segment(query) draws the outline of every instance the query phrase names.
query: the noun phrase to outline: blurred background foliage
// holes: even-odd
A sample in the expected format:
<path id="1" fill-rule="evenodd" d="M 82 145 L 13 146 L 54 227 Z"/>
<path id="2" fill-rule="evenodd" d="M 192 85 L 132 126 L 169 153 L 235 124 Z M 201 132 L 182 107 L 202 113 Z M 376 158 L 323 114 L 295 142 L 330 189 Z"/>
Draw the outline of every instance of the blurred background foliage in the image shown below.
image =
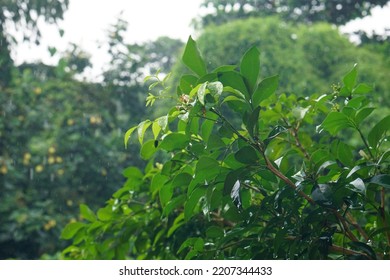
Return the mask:
<path id="1" fill-rule="evenodd" d="M 52 258 L 66 246 L 59 238 L 61 231 L 69 221 L 79 220 L 79 205 L 86 202 L 94 211 L 105 202 L 123 183 L 122 170 L 129 165 L 143 168 L 145 164 L 139 157 L 138 146 L 132 145 L 125 151 L 122 141 L 124 131 L 129 127 L 166 109 L 164 105 L 151 111 L 144 106 L 149 87 L 143 82 L 144 77 L 159 70 L 166 74 L 173 68 L 173 82 L 184 71 L 178 59 L 184 43 L 179 40 L 163 37 L 153 41 L 129 44 L 123 39 L 128 23 L 121 17 L 106 33 L 110 63 L 104 71 L 102 82 L 87 82 L 76 78 L 90 65 L 88 53 L 72 44 L 56 65 L 50 66 L 39 63 L 15 65 L 10 54 L 16 43 L 8 31 L 10 23 L 24 34 L 25 39 L 39 44 L 41 36 L 37 23 L 39 19 L 52 23 L 60 22 L 69 5 L 69 0 L 36 0 L 14 1 L 0 0 L 1 5 L 0 12 L 0 259 L 16 258 L 23 259 Z M 347 36 L 341 34 L 337 27 L 353 19 L 367 16 L 374 5 L 384 6 L 387 1 L 234 1 L 213 0 L 202 2 L 209 12 L 194 20 L 194 26 L 199 35 L 197 41 L 210 69 L 218 65 L 238 63 L 239 56 L 253 44 L 261 50 L 262 76 L 279 73 L 281 83 L 278 91 L 295 93 L 299 96 L 325 92 L 355 63 L 359 63 L 359 76 L 362 81 L 375 81 L 374 103 L 383 110 L 387 110 L 390 98 L 390 86 L 387 80 L 390 68 L 390 36 L 357 32 L 358 42 L 352 43 Z"/>

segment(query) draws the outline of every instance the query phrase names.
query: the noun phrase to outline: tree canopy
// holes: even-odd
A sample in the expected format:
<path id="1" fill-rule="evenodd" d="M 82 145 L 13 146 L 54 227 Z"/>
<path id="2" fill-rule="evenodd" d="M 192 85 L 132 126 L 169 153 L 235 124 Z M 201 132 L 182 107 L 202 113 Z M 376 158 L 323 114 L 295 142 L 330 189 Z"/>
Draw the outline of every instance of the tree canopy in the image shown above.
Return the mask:
<path id="1" fill-rule="evenodd" d="M 213 0 L 204 0 L 202 6 L 212 10 L 202 17 L 198 23 L 202 28 L 212 24 L 217 25 L 223 24 L 233 20 L 254 17 L 263 17 L 277 14 L 283 19 L 307 23 L 320 22 L 318 21 L 327 22 L 338 25 L 342 25 L 354 19 L 363 17 L 369 15 L 372 8 L 378 5 L 382 7 L 388 3 L 388 0 L 358 1 L 354 1 L 338 0 L 334 1 L 318 0 L 314 1 L 290 0 L 280 0 L 276 1 L 270 0 Z"/>

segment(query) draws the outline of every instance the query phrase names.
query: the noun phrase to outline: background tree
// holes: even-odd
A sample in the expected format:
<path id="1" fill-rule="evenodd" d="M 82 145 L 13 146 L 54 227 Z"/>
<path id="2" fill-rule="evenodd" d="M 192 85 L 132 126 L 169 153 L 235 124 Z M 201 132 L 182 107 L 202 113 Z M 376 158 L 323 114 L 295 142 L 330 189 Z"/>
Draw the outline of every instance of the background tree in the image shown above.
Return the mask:
<path id="1" fill-rule="evenodd" d="M 202 17 L 198 23 L 203 28 L 211 24 L 218 25 L 226 23 L 232 20 L 254 17 L 263 17 L 278 14 L 282 19 L 307 23 L 320 22 L 318 21 L 327 22 L 340 26 L 354 19 L 363 17 L 369 15 L 372 8 L 378 5 L 382 7 L 388 3 L 388 0 L 360 1 L 347 1 L 343 0 L 331 1 L 322 0 L 314 1 L 308 1 L 296 0 L 292 1 L 282 0 L 278 1 L 266 0 L 242 0 L 238 1 L 230 0 L 204 0 L 202 6 L 212 10 Z"/>
<path id="2" fill-rule="evenodd" d="M 69 0 L 64 0 L 44 1 L 38 0 L 16 1 L 1 0 L 0 19 L 0 82 L 0 86 L 5 86 L 11 79 L 11 74 L 10 74 L 13 63 L 10 54 L 10 48 L 14 40 L 7 29 L 7 24 L 12 24 L 17 29 L 23 30 L 25 40 L 32 40 L 39 44 L 40 32 L 38 26 L 38 21 L 42 18 L 49 23 L 54 23 L 63 18 L 64 13 L 68 7 Z"/>

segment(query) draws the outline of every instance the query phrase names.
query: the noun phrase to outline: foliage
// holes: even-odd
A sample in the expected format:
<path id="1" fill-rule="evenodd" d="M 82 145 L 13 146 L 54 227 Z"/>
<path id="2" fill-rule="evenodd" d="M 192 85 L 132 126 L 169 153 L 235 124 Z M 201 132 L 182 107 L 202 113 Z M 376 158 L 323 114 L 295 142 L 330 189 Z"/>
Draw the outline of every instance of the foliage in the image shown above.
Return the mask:
<path id="1" fill-rule="evenodd" d="M 314 93 L 324 93 L 329 91 L 329 85 L 338 82 L 340 77 L 355 63 L 359 64 L 359 72 L 362 78 L 369 81 L 375 81 L 374 97 L 377 102 L 389 104 L 390 96 L 390 86 L 387 82 L 387 74 L 390 70 L 388 64 L 380 52 L 373 52 L 364 47 L 358 47 L 353 44 L 345 37 L 341 35 L 337 29 L 326 23 L 318 23 L 310 26 L 285 22 L 275 17 L 269 17 L 260 19 L 256 18 L 234 21 L 217 27 L 213 26 L 205 29 L 197 40 L 207 62 L 208 70 L 214 69 L 220 65 L 235 65 L 239 63 L 240 57 L 240 51 L 245 50 L 254 45 L 261 49 L 261 71 L 264 76 L 270 76 L 277 72 L 280 76 L 280 82 L 278 92 L 286 92 L 293 93 L 299 96 L 304 96 Z M 177 64 L 172 72 L 176 82 L 179 80 L 179 75 L 187 70 L 182 66 Z"/>
<path id="2" fill-rule="evenodd" d="M 62 233 L 62 238 L 73 240 L 73 244 L 63 251 L 64 257 L 75 259 L 303 259 L 377 259 L 388 258 L 390 250 L 389 209 L 389 192 L 390 185 L 388 132 L 390 125 L 390 115 L 381 116 L 373 126 L 366 127 L 367 121 L 374 110 L 368 94 L 372 89 L 369 85 L 357 82 L 357 65 L 345 75 L 340 86 L 334 85 L 332 93 L 316 94 L 304 98 L 291 94 L 275 94 L 280 78 L 276 76 L 263 76 L 260 65 L 260 51 L 253 45 L 242 57 L 238 65 L 220 66 L 209 72 L 194 40 L 190 36 L 182 60 L 193 73 L 183 75 L 178 84 L 177 105 L 166 114 L 154 120 L 145 120 L 128 130 L 124 140 L 126 145 L 132 135 L 136 134 L 141 147 L 141 156 L 149 162 L 143 172 L 135 167 L 126 168 L 123 173 L 127 181 L 96 214 L 86 205 L 80 205 L 81 220 L 68 224 Z M 158 160 L 160 152 L 170 156 L 162 164 Z"/>
<path id="3" fill-rule="evenodd" d="M 1 0 L 0 19 L 0 86 L 6 86 L 11 79 L 11 71 L 13 64 L 10 54 L 10 47 L 14 39 L 8 32 L 7 27 L 12 26 L 18 29 L 18 27 L 23 26 L 24 28 L 24 40 L 35 41 L 35 43 L 39 44 L 40 32 L 38 26 L 38 21 L 43 18 L 45 22 L 54 23 L 59 19 L 62 19 L 64 13 L 68 7 L 69 3 L 69 0 L 55 0 L 49 1 L 41 0 L 11 1 Z"/>
<path id="4" fill-rule="evenodd" d="M 67 223 L 78 219 L 78 205 L 85 203 L 95 210 L 124 182 L 120 171 L 130 164 L 143 169 L 145 163 L 139 158 L 135 144 L 126 153 L 122 144 L 122 132 L 128 125 L 137 123 L 145 114 L 144 101 L 148 87 L 142 83 L 147 67 L 151 72 L 158 68 L 163 71 L 174 62 L 174 50 L 182 45 L 176 40 L 162 38 L 142 45 L 126 44 L 121 36 L 124 24 L 111 27 L 108 43 L 111 57 L 111 61 L 103 75 L 104 81 L 100 84 L 77 81 L 74 77 L 80 76 L 84 69 L 90 65 L 88 55 L 73 44 L 54 67 L 39 63 L 23 64 L 15 68 L 7 86 L 0 89 L 0 192 L 0 258 L 35 259 L 45 256 L 51 257 L 68 243 L 59 241 L 60 232 Z M 121 75 L 131 68 L 132 75 Z"/>
<path id="5" fill-rule="evenodd" d="M 268 0 L 204 0 L 202 6 L 207 8 L 206 13 L 197 24 L 203 28 L 210 25 L 220 25 L 238 19 L 253 17 L 263 17 L 277 14 L 284 19 L 289 20 L 307 23 L 320 22 L 318 21 L 326 22 L 338 25 L 342 25 L 351 20 L 369 15 L 372 8 L 378 5 L 382 7 L 388 3 L 388 0 L 354 1 L 347 1 L 343 0 L 331 1 L 321 0 L 317 1 L 287 0 L 274 1 Z"/>

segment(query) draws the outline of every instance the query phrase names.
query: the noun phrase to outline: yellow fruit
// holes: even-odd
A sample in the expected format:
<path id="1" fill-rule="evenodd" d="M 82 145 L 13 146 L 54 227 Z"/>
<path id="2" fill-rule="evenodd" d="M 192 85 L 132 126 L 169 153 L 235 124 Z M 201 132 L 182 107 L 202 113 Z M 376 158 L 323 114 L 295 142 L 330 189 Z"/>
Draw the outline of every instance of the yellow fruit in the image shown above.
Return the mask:
<path id="1" fill-rule="evenodd" d="M 43 165 L 38 165 L 35 167 L 35 171 L 38 173 L 42 172 L 44 169 Z"/>

